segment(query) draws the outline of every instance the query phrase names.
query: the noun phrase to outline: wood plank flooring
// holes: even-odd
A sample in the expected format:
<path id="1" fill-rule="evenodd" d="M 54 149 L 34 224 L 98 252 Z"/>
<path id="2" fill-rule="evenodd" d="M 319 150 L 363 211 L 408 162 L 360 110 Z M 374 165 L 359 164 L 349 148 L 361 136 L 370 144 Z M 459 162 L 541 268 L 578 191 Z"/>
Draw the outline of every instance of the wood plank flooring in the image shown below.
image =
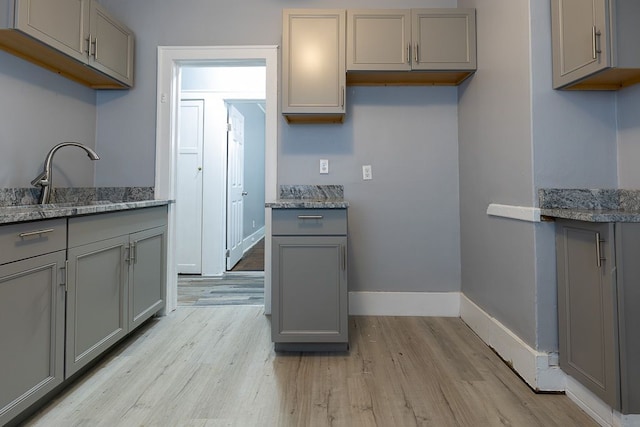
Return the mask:
<path id="1" fill-rule="evenodd" d="M 178 275 L 178 306 L 206 306 L 229 305 L 257 305 L 264 306 L 264 272 L 236 272 L 226 273 L 221 277 L 202 277 L 198 275 Z"/>
<path id="2" fill-rule="evenodd" d="M 28 426 L 382 426 L 593 426 L 597 425 L 564 395 L 535 394 L 458 318 L 381 317 L 351 317 L 350 322 L 350 352 L 337 354 L 274 353 L 270 337 L 270 324 L 261 307 L 249 306 L 181 307 L 166 317 L 154 319 L 97 365 L 94 370 L 71 387 L 27 422 Z"/>

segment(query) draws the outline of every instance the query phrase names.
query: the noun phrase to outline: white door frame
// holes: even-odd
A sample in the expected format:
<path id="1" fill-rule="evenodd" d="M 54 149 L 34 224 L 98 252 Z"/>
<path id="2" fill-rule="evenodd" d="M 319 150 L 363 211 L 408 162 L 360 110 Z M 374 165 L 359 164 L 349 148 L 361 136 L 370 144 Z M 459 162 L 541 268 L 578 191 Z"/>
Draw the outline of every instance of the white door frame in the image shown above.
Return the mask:
<path id="1" fill-rule="evenodd" d="M 278 46 L 158 46 L 157 88 L 155 199 L 175 200 L 176 188 L 178 114 L 180 98 L 180 71 L 182 65 L 204 65 L 218 61 L 241 60 L 264 60 L 266 67 L 265 149 L 265 200 L 275 200 L 277 196 L 278 88 Z M 175 204 L 169 204 L 167 242 L 167 271 L 166 312 L 173 311 L 177 306 L 177 273 L 175 253 Z M 271 314 L 271 218 L 269 209 L 265 209 L 265 314 Z"/>

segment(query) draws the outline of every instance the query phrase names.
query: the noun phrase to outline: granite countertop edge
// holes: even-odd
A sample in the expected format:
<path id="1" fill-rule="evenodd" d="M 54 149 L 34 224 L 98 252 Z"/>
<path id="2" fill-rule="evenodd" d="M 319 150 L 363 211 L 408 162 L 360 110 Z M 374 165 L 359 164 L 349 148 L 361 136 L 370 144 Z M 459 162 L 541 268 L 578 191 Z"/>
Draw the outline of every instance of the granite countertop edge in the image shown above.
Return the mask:
<path id="1" fill-rule="evenodd" d="M 275 209 L 345 209 L 349 207 L 349 203 L 344 200 L 334 200 L 330 199 L 324 200 L 288 199 L 279 199 L 275 201 L 265 203 L 265 207 Z"/>
<path id="2" fill-rule="evenodd" d="M 169 200 L 142 200 L 140 201 L 114 202 L 102 202 L 84 205 L 76 205 L 64 203 L 60 204 L 11 206 L 0 207 L 0 224 L 5 224 L 16 223 L 47 219 L 62 218 L 84 215 L 112 212 L 167 205 L 173 202 Z"/>
<path id="3" fill-rule="evenodd" d="M 553 218 L 567 219 L 591 222 L 640 222 L 640 212 L 632 211 L 589 209 L 574 209 L 568 208 L 564 209 L 560 208 L 552 209 L 543 209 L 540 210 L 541 216 Z"/>

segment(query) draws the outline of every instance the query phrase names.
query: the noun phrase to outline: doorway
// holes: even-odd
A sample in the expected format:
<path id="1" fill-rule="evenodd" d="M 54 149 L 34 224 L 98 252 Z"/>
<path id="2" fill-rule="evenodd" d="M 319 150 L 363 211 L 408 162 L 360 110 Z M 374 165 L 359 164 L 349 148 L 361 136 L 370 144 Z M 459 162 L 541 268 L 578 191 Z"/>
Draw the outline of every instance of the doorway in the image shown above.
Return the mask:
<path id="1" fill-rule="evenodd" d="M 251 250 L 255 244 L 262 244 L 265 232 L 265 93 L 266 79 L 265 66 L 251 60 L 182 67 L 178 132 L 177 187 L 176 197 L 177 219 L 177 251 L 178 274 L 196 274 L 204 276 L 220 276 L 234 269 L 245 256 L 256 252 Z M 263 271 L 264 259 L 259 269 Z"/>
<path id="2" fill-rule="evenodd" d="M 158 108 L 156 156 L 156 198 L 176 200 L 177 188 L 177 166 L 178 152 L 177 148 L 181 85 L 181 74 L 186 67 L 236 64 L 240 61 L 253 61 L 265 66 L 266 84 L 264 107 L 265 121 L 264 192 L 266 200 L 275 200 L 277 192 L 276 178 L 277 158 L 277 46 L 236 46 L 232 47 L 158 47 Z M 167 283 L 167 310 L 173 310 L 177 306 L 176 219 L 176 204 L 171 204 L 169 208 Z M 265 261 L 264 283 L 265 313 L 269 314 L 271 310 L 270 273 L 271 246 L 270 241 L 271 226 L 269 212 L 265 209 L 264 233 L 265 237 L 264 253 Z"/>

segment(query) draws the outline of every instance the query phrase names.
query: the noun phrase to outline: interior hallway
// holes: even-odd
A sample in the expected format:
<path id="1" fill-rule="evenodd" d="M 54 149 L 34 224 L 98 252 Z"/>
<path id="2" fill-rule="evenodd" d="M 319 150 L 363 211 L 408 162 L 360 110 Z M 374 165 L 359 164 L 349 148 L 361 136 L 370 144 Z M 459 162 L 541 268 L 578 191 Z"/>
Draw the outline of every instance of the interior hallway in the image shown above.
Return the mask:
<path id="1" fill-rule="evenodd" d="M 535 394 L 458 318 L 382 317 L 350 317 L 350 354 L 275 354 L 270 338 L 270 323 L 260 306 L 198 307 L 181 307 L 166 317 L 153 319 L 103 359 L 89 374 L 78 381 L 28 422 L 28 426 L 365 426 L 570 426 L 588 427 L 597 425 L 564 395 Z"/>

